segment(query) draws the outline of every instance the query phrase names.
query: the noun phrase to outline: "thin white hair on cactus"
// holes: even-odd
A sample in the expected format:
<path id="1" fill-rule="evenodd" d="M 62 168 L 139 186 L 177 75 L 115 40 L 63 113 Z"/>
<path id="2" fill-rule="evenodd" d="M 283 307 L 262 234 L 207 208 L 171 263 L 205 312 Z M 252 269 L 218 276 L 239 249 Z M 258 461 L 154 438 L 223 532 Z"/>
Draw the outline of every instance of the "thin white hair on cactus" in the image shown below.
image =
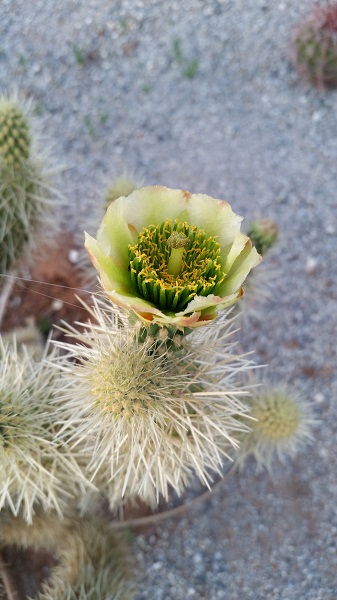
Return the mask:
<path id="1" fill-rule="evenodd" d="M 94 298 L 91 311 L 94 321 L 84 325 L 81 333 L 71 326 L 66 327 L 70 335 L 78 340 L 76 344 L 56 342 L 67 354 L 61 362 L 54 363 L 54 367 L 62 372 L 62 388 L 54 401 L 57 407 L 55 417 L 60 428 L 60 439 L 64 439 L 87 460 L 86 474 L 93 483 L 108 495 L 111 508 L 116 509 L 128 500 L 139 497 L 154 508 L 162 495 L 166 500 L 172 488 L 180 496 L 195 473 L 207 487 L 212 481 L 211 472 L 222 475 L 224 463 L 232 460 L 231 456 L 238 445 L 238 433 L 250 429 L 236 417 L 247 415 L 248 407 L 244 400 L 249 391 L 241 384 L 240 375 L 253 366 L 247 356 L 235 355 L 232 338 L 234 321 L 225 316 L 213 324 L 182 338 L 178 349 L 172 350 L 166 342 L 150 339 L 143 343 L 139 340 L 137 328 L 130 326 L 126 318 L 105 301 Z"/>
<path id="2" fill-rule="evenodd" d="M 39 506 L 46 511 L 53 510 L 62 515 L 72 495 L 83 493 L 88 485 L 76 462 L 75 457 L 66 445 L 55 442 L 56 431 L 51 418 L 51 401 L 55 393 L 56 373 L 41 362 L 36 362 L 23 347 L 19 354 L 15 345 L 4 344 L 0 336 L 0 509 L 7 508 L 15 515 L 21 514 L 27 523 L 31 523 L 35 508 Z M 57 359 L 55 349 L 48 358 L 52 361 Z"/>

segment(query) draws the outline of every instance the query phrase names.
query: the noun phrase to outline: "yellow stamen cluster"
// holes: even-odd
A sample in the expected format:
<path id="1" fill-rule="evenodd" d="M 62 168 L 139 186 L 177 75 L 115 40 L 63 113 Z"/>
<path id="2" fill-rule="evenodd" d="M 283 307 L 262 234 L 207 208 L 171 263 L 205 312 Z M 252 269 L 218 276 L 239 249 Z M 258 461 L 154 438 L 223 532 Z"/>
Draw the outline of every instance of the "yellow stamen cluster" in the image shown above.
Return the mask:
<path id="1" fill-rule="evenodd" d="M 225 276 L 221 269 L 220 254 L 220 244 L 211 236 L 207 236 L 203 230 L 184 222 L 177 220 L 173 222 L 169 219 L 164 223 L 156 226 L 152 225 L 143 229 L 138 238 L 137 244 L 129 249 L 131 279 L 140 294 L 144 299 L 149 300 L 161 309 L 172 310 L 183 309 L 195 295 L 206 295 L 216 292 L 216 286 L 222 282 Z M 179 252 L 174 265 L 172 260 L 173 252 Z"/>

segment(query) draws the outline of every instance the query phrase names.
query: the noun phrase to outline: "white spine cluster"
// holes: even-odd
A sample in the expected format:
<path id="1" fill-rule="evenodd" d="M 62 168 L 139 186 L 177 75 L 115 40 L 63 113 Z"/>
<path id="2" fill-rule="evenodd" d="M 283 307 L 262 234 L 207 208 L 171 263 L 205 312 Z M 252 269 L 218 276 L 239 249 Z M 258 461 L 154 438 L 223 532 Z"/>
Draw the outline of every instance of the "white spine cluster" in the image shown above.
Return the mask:
<path id="1" fill-rule="evenodd" d="M 142 343 L 137 340 L 137 328 L 130 328 L 123 317 L 108 304 L 94 300 L 93 322 L 86 325 L 82 334 L 71 327 L 68 332 L 79 341 L 76 345 L 64 343 L 59 344 L 68 356 L 54 366 L 62 372 L 62 389 L 54 400 L 60 432 L 59 440 L 66 439 L 68 444 L 87 459 L 87 475 L 94 484 L 108 495 L 111 508 L 115 509 L 128 500 L 138 497 L 155 508 L 161 495 L 167 499 L 172 488 L 179 496 L 195 473 L 206 486 L 211 482 L 211 471 L 221 475 L 224 464 L 230 459 L 237 444 L 238 433 L 249 429 L 237 417 L 247 414 L 247 405 L 244 401 L 248 391 L 241 386 L 240 373 L 252 366 L 248 360 L 233 353 L 232 321 L 224 319 L 182 340 L 180 349 L 172 351 L 166 342 L 155 340 Z"/>
<path id="2" fill-rule="evenodd" d="M 22 348 L 19 354 L 15 346 L 5 345 L 0 337 L 0 509 L 7 508 L 15 515 L 21 514 L 28 523 L 32 522 L 34 511 L 38 505 L 45 511 L 56 510 L 61 516 L 71 496 L 84 492 L 87 486 L 85 480 L 75 460 L 75 456 L 66 445 L 56 442 L 55 438 L 57 433 L 51 414 L 57 376 L 55 370 L 51 369 L 41 362 L 37 362 Z M 57 361 L 55 350 L 49 357 L 50 362 Z"/>

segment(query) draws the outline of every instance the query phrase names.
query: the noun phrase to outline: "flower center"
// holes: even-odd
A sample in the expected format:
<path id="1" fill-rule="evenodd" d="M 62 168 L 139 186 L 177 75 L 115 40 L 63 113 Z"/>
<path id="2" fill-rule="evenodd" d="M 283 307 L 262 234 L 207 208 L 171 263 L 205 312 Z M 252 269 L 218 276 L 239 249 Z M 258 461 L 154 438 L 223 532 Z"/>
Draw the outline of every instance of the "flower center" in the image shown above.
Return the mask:
<path id="1" fill-rule="evenodd" d="M 178 220 L 173 221 L 169 220 L 156 226 L 152 225 L 143 229 L 139 235 L 137 244 L 133 246 L 129 245 L 129 263 L 131 279 L 140 296 L 149 301 L 162 310 L 175 311 L 183 311 L 195 295 L 205 296 L 216 292 L 216 288 L 224 279 L 225 275 L 222 271 L 220 259 L 220 244 L 211 236 L 207 236 L 203 230 Z"/>

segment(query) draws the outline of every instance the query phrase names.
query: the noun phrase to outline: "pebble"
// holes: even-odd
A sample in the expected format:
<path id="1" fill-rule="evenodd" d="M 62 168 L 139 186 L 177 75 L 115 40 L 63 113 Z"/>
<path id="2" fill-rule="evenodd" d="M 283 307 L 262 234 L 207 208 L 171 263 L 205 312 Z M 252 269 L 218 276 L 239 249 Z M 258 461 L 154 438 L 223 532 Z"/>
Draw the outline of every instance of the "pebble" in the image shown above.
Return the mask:
<path id="1" fill-rule="evenodd" d="M 64 304 L 65 303 L 61 300 L 57 299 L 55 301 L 54 299 L 52 303 L 51 304 L 51 309 L 54 311 L 59 311 L 63 308 Z"/>
<path id="2" fill-rule="evenodd" d="M 309 257 L 306 262 L 306 271 L 308 275 L 312 275 L 315 271 L 317 269 L 318 263 L 318 259 L 313 257 Z"/>

